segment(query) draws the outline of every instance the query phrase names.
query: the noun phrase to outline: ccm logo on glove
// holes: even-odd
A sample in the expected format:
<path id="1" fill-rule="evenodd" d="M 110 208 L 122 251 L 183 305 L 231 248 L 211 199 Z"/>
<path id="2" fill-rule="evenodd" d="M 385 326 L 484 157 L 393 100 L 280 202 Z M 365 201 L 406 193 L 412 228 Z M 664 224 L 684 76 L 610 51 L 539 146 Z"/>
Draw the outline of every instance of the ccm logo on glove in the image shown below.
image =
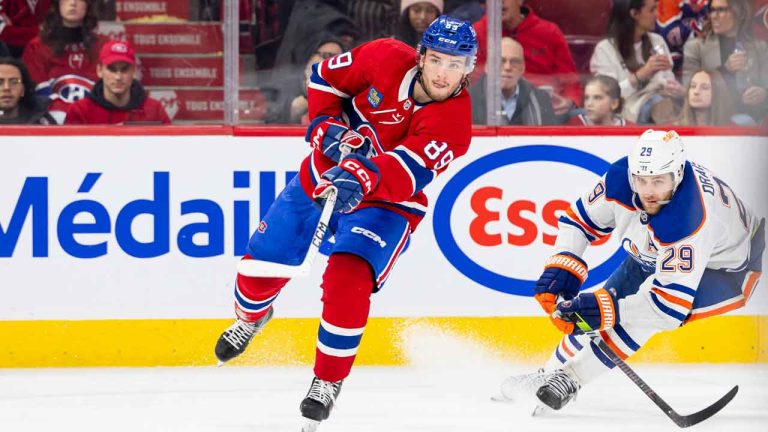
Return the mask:
<path id="1" fill-rule="evenodd" d="M 372 180 L 369 175 L 367 169 L 363 167 L 361 163 L 354 159 L 346 159 L 339 165 L 344 169 L 348 171 L 354 175 L 359 181 L 364 190 L 364 194 L 366 195 L 370 193 L 372 189 Z"/>

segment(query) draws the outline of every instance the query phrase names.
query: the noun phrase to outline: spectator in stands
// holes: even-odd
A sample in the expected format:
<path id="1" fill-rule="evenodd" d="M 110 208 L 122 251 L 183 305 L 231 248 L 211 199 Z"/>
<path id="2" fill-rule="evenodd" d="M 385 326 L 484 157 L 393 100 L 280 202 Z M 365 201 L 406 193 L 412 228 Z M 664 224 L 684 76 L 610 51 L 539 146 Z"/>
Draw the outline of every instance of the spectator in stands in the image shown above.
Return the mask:
<path id="1" fill-rule="evenodd" d="M 284 74 L 283 67 L 290 67 L 303 70 L 307 58 L 305 54 L 315 43 L 317 34 L 328 33 L 333 35 L 344 43 L 345 51 L 354 46 L 361 37 L 361 33 L 353 21 L 345 14 L 344 6 L 340 0 L 297 0 L 294 6 L 275 61 L 275 67 L 280 75 Z"/>
<path id="2" fill-rule="evenodd" d="M 10 50 L 13 57 L 21 57 L 24 47 L 34 38 L 39 34 L 39 26 L 43 21 L 50 7 L 51 0 L 39 0 L 35 1 L 21 0 L 0 0 L 0 42 L 5 42 Z"/>
<path id="3" fill-rule="evenodd" d="M 398 5 L 401 0 L 347 0 L 345 13 L 354 21 L 361 34 L 358 43 L 384 37 L 391 37 L 394 33 L 398 15 Z"/>
<path id="4" fill-rule="evenodd" d="M 307 88 L 311 72 L 311 68 L 314 64 L 339 54 L 343 53 L 343 46 L 341 41 L 329 35 L 325 37 L 320 37 L 316 49 L 310 54 L 304 70 L 303 79 L 295 97 L 291 101 L 288 114 L 286 119 L 288 123 L 307 125 L 309 124 L 307 115 L 308 113 Z"/>
<path id="5" fill-rule="evenodd" d="M 755 39 L 752 34 L 752 11 L 748 0 L 709 0 L 710 21 L 705 25 L 700 38 L 688 40 L 684 48 L 683 82 L 688 84 L 694 72 L 704 69 L 720 71 L 734 97 L 737 113 L 746 114 L 736 118 L 738 124 L 748 124 L 761 121 L 768 112 L 766 101 L 768 82 L 768 47 L 765 41 Z M 750 116 L 754 122 L 745 116 Z"/>
<path id="6" fill-rule="evenodd" d="M 654 123 L 659 124 L 667 124 L 675 119 L 683 98 L 685 91 L 672 72 L 672 60 L 667 45 L 661 36 L 652 32 L 656 22 L 656 0 L 614 0 L 609 26 L 606 38 L 598 43 L 590 61 L 591 73 L 610 76 L 619 81 L 624 101 L 623 115 L 627 120 L 642 124 Z"/>
<path id="7" fill-rule="evenodd" d="M 584 112 L 572 117 L 568 124 L 582 126 L 624 126 L 630 123 L 625 120 L 621 114 L 622 110 L 623 100 L 621 96 L 621 90 L 618 82 L 615 78 L 603 75 L 598 75 L 589 79 L 585 85 L 584 96 Z"/>
<path id="8" fill-rule="evenodd" d="M 697 37 L 700 33 L 708 16 L 707 0 L 659 0 L 657 7 L 657 13 L 656 32 L 664 38 L 670 50 L 674 64 L 673 71 L 678 78 L 682 72 L 683 54 L 683 46 L 689 38 Z"/>
<path id="9" fill-rule="evenodd" d="M 98 50 L 99 40 L 95 31 L 98 24 L 98 0 L 52 0 L 50 9 L 39 35 L 26 46 L 23 56 L 24 63 L 28 67 L 32 80 L 38 83 L 37 94 L 51 98 L 49 110 L 58 123 L 62 123 L 68 109 L 71 104 L 84 97 L 91 89 L 97 77 L 96 70 L 96 54 Z"/>
<path id="10" fill-rule="evenodd" d="M 685 126 L 712 125 L 716 126 L 733 124 L 733 117 L 735 113 L 733 98 L 721 73 L 716 70 L 708 71 L 702 70 L 693 74 L 688 85 L 687 95 L 679 123 Z"/>
<path id="11" fill-rule="evenodd" d="M 563 121 L 567 120 L 569 111 L 581 102 L 582 94 L 581 85 L 574 61 L 563 34 L 557 25 L 535 15 L 532 9 L 522 5 L 524 0 L 502 0 L 502 36 L 512 37 L 524 47 L 526 70 L 526 78 L 536 86 L 551 86 L 553 90 L 554 111 Z M 479 47 L 477 56 L 478 72 L 483 72 L 487 56 L 487 15 L 473 25 L 477 32 Z"/>
<path id="12" fill-rule="evenodd" d="M 395 32 L 395 39 L 402 41 L 415 48 L 418 44 L 424 31 L 443 11 L 443 0 L 431 0 L 427 1 L 417 0 L 402 0 L 400 9 L 401 13 Z"/>
<path id="13" fill-rule="evenodd" d="M 474 23 L 481 19 L 485 13 L 485 0 L 444 0 L 445 6 L 444 8 L 445 14 L 455 18 Z"/>
<path id="14" fill-rule="evenodd" d="M 502 118 L 503 124 L 512 125 L 550 125 L 555 123 L 555 118 L 550 97 L 547 92 L 536 88 L 523 77 L 526 66 L 522 45 L 510 37 L 503 37 L 501 41 L 501 74 L 500 72 Z M 469 89 L 473 104 L 473 123 L 480 124 L 487 124 L 485 99 L 486 75 L 485 72 L 478 82 Z"/>
<path id="15" fill-rule="evenodd" d="M 15 124 L 53 124 L 53 120 L 47 112 L 47 99 L 35 97 L 34 85 L 25 66 L 20 60 L 9 57 L 0 57 L 0 125 Z"/>
<path id="16" fill-rule="evenodd" d="M 103 45 L 100 53 L 97 71 L 99 78 L 94 87 L 87 97 L 78 101 L 71 106 L 66 117 L 66 124 L 169 124 L 170 120 L 162 105 L 156 100 L 149 97 L 141 84 L 134 78 L 136 70 L 136 59 L 133 49 L 128 42 L 120 41 L 110 41 Z"/>

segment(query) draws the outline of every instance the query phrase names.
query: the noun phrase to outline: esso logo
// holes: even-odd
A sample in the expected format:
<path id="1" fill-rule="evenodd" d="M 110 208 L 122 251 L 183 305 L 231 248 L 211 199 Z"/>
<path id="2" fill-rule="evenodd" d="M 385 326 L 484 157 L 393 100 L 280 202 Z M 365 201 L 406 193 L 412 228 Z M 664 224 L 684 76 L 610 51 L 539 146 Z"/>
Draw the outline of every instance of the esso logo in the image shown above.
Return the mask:
<path id="1" fill-rule="evenodd" d="M 490 289 L 514 295 L 533 296 L 533 287 L 541 272 L 545 258 L 555 252 L 553 246 L 557 237 L 558 219 L 583 192 L 596 184 L 609 167 L 610 163 L 592 154 L 571 148 L 549 145 L 529 145 L 500 150 L 482 157 L 464 167 L 449 180 L 436 200 L 433 221 L 433 227 L 439 248 L 449 262 L 466 277 Z M 621 262 L 625 255 L 617 242 L 607 237 L 594 242 L 584 255 L 590 265 L 589 276 L 583 288 L 593 286 L 605 280 Z"/>

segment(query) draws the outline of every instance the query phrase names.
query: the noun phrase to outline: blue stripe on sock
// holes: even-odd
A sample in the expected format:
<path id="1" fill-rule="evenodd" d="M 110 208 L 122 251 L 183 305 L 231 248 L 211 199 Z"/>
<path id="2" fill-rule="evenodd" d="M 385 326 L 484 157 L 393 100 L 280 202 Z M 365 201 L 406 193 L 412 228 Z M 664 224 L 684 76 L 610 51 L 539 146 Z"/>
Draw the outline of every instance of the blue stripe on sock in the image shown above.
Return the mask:
<path id="1" fill-rule="evenodd" d="M 270 305 L 274 301 L 276 297 L 267 301 L 259 303 L 255 303 L 251 302 L 240 295 L 237 289 L 235 289 L 235 296 L 237 301 L 239 305 L 248 310 L 259 310 L 264 308 Z"/>
<path id="2" fill-rule="evenodd" d="M 343 336 L 332 333 L 328 331 L 321 325 L 318 331 L 318 340 L 324 345 L 331 348 L 343 350 L 348 349 L 357 348 L 361 342 L 362 335 L 350 336 Z"/>
<path id="3" fill-rule="evenodd" d="M 583 349 L 583 347 L 573 335 L 569 335 L 568 338 L 569 340 L 574 346 L 579 351 Z"/>
<path id="4" fill-rule="evenodd" d="M 566 359 L 560 354 L 559 350 L 559 346 L 558 347 L 555 351 L 555 355 L 557 358 L 561 363 L 565 363 L 566 361 Z"/>

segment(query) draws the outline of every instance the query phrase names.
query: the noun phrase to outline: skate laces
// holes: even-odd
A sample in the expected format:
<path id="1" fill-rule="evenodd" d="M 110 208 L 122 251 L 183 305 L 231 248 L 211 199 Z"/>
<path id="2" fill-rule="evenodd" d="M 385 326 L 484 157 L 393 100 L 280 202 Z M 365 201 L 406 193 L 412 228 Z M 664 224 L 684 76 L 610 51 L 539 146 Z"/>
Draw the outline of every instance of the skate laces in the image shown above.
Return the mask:
<path id="1" fill-rule="evenodd" d="M 329 406 L 335 399 L 337 391 L 340 385 L 340 382 L 331 382 L 315 378 L 313 381 L 307 397 L 322 403 L 325 406 Z"/>
<path id="2" fill-rule="evenodd" d="M 557 370 L 546 378 L 545 384 L 555 394 L 562 399 L 563 399 L 571 395 L 575 395 L 579 388 L 572 378 L 566 373 L 561 370 Z"/>
<path id="3" fill-rule="evenodd" d="M 238 319 L 228 330 L 223 337 L 226 340 L 233 346 L 238 349 L 249 341 L 255 334 L 258 329 L 256 325 Z"/>

